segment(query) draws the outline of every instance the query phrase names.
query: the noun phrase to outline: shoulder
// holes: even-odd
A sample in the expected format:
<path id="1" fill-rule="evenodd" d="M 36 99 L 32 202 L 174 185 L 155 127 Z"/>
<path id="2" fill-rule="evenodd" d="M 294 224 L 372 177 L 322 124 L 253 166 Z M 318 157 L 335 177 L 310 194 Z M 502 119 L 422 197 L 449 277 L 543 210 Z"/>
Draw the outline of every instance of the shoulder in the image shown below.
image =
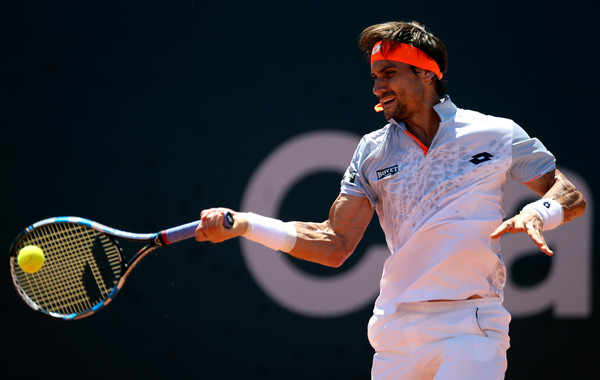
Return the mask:
<path id="1" fill-rule="evenodd" d="M 358 145 L 357 152 L 361 152 L 363 155 L 367 155 L 378 149 L 385 141 L 388 134 L 393 125 L 389 123 L 381 129 L 376 130 L 364 135 L 361 139 Z"/>
<path id="2" fill-rule="evenodd" d="M 361 141 L 362 142 L 369 144 L 379 144 L 383 141 L 385 136 L 392 127 L 392 123 L 387 123 L 384 127 L 364 135 Z"/>
<path id="3" fill-rule="evenodd" d="M 512 120 L 507 118 L 495 116 L 472 110 L 458 107 L 453 103 L 448 95 L 439 104 L 434 107 L 440 116 L 443 124 L 465 129 L 465 132 L 491 131 L 493 130 L 505 132 L 511 131 L 516 123 Z"/>
<path id="4" fill-rule="evenodd" d="M 458 109 L 456 116 L 456 120 L 458 123 L 465 124 L 488 125 L 494 127 L 501 128 L 512 129 L 516 123 L 512 120 L 507 118 L 489 115 L 476 111 L 465 109 Z"/>

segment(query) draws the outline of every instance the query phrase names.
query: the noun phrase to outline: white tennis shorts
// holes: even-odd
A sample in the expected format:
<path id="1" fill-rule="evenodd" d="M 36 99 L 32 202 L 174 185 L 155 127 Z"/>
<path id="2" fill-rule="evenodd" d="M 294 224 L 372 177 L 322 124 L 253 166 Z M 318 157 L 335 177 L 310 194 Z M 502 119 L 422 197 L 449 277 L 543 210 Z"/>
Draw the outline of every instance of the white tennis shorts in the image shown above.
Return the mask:
<path id="1" fill-rule="evenodd" d="M 499 298 L 485 298 L 461 301 L 421 302 L 399 304 L 394 314 L 383 316 L 374 315 L 369 322 L 368 331 L 369 340 L 375 351 L 372 369 L 372 379 L 402 379 L 419 380 L 423 379 L 450 380 L 489 380 L 503 379 L 507 366 L 506 353 L 509 347 L 508 325 L 511 317 Z"/>

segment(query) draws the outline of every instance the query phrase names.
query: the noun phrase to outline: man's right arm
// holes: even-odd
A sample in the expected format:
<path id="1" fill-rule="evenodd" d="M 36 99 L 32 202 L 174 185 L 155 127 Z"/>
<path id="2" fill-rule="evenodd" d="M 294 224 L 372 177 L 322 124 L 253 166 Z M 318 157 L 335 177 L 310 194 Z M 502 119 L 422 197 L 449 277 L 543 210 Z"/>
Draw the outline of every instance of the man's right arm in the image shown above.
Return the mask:
<path id="1" fill-rule="evenodd" d="M 288 253 L 297 258 L 322 264 L 327 266 L 338 267 L 351 255 L 362 238 L 365 231 L 373 216 L 373 211 L 367 198 L 360 197 L 344 194 L 340 194 L 331 207 L 329 214 L 329 219 L 321 223 L 294 222 L 297 238 L 294 248 Z"/>
<path id="2" fill-rule="evenodd" d="M 296 240 L 294 246 L 287 253 L 297 258 L 333 267 L 338 267 L 352 254 L 362 237 L 373 216 L 373 210 L 367 198 L 360 197 L 344 194 L 340 194 L 331 207 L 328 220 L 320 223 L 310 222 L 289 222 L 294 228 L 296 235 Z M 216 243 L 242 235 L 248 230 L 249 222 L 248 214 L 220 208 L 201 211 L 201 222 L 196 231 L 196 240 Z M 223 219 L 226 211 L 232 212 L 235 222 L 233 228 L 229 229 L 223 227 Z"/>

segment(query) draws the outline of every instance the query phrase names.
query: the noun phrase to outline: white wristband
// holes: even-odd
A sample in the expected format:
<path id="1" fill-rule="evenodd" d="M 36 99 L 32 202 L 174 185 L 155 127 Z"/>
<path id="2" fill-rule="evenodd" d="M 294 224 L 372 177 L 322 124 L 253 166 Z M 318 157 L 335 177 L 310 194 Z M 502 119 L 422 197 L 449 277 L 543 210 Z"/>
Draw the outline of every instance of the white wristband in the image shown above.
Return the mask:
<path id="1" fill-rule="evenodd" d="M 280 220 L 259 215 L 252 213 L 247 213 L 248 225 L 248 230 L 242 235 L 250 240 L 254 241 L 274 250 L 278 250 L 284 252 L 289 252 L 294 248 L 297 236 L 295 228 L 292 223 L 285 223 Z"/>
<path id="2" fill-rule="evenodd" d="M 544 198 L 526 205 L 522 210 L 523 211 L 529 210 L 537 213 L 541 218 L 543 222 L 543 231 L 551 230 L 561 225 L 563 221 L 564 213 L 562 205 L 558 201 L 546 198 Z"/>

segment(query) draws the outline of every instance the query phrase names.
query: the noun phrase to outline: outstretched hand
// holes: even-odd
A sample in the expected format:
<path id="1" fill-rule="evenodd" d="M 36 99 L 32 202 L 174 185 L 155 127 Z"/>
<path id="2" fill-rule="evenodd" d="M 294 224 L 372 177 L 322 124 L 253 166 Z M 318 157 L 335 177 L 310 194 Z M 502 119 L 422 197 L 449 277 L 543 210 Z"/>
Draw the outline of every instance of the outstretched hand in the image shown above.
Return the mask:
<path id="1" fill-rule="evenodd" d="M 495 239 L 499 238 L 506 233 L 516 233 L 525 232 L 539 248 L 542 252 L 549 256 L 553 256 L 553 251 L 548 246 L 542 232 L 543 223 L 541 217 L 536 213 L 532 211 L 524 211 L 519 214 L 503 222 L 490 236 L 490 238 Z"/>

